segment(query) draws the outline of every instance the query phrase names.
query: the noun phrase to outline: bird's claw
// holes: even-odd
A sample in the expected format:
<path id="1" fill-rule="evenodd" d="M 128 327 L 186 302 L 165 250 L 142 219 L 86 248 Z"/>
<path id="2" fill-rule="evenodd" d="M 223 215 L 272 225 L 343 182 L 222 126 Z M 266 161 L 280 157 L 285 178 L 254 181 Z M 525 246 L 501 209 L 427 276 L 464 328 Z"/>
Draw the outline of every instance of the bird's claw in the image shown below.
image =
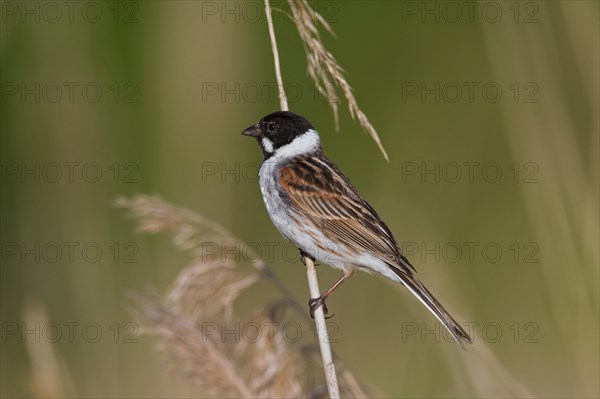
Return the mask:
<path id="1" fill-rule="evenodd" d="M 310 315 L 313 320 L 314 318 L 314 314 L 315 310 L 321 306 L 323 307 L 323 312 L 326 316 L 328 313 L 328 309 L 325 303 L 325 299 L 323 297 L 319 297 L 317 298 L 310 298 L 309 301 Z M 328 319 L 334 316 L 333 315 L 324 318 Z"/>
<path id="2" fill-rule="evenodd" d="M 306 268 L 306 259 L 310 259 L 313 263 L 314 265 L 315 261 L 315 258 L 301 249 L 299 250 L 300 254 L 300 259 L 301 261 L 304 265 Z"/>

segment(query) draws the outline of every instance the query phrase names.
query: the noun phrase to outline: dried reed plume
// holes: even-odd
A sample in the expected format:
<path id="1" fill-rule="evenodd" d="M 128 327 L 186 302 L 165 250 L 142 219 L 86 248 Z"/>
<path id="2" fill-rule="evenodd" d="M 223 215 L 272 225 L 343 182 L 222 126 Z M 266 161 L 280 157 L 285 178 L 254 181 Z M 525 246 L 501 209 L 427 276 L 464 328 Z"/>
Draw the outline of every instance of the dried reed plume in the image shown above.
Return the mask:
<path id="1" fill-rule="evenodd" d="M 292 17 L 303 43 L 306 55 L 308 67 L 308 72 L 319 92 L 327 99 L 333 111 L 336 130 L 339 128 L 338 107 L 339 98 L 334 87 L 341 89 L 348 104 L 348 108 L 353 119 L 358 118 L 359 123 L 375 142 L 387 161 L 389 162 L 389 158 L 375 129 L 359 106 L 345 77 L 343 68 L 338 64 L 334 57 L 324 46 L 318 28 L 319 24 L 335 37 L 333 31 L 327 22 L 319 13 L 312 9 L 306 0 L 288 0 L 292 13 Z"/>
<path id="2" fill-rule="evenodd" d="M 158 336 L 161 343 L 160 348 L 168 355 L 172 367 L 193 381 L 208 393 L 221 396 L 252 397 L 321 397 L 327 393 L 321 372 L 315 372 L 321 368 L 314 344 L 290 343 L 280 328 L 285 308 L 280 305 L 295 302 L 281 283 L 270 273 L 269 266 L 260 260 L 251 260 L 234 263 L 206 250 L 206 244 L 215 242 L 234 244 L 244 248 L 244 243 L 220 225 L 201 215 L 168 203 L 155 196 L 138 195 L 132 198 L 117 198 L 115 206 L 129 210 L 131 216 L 137 220 L 139 231 L 153 233 L 167 232 L 171 236 L 175 246 L 193 257 L 164 296 L 151 291 L 128 294 L 132 301 L 129 309 L 141 323 L 141 331 Z M 284 298 L 279 304 L 241 322 L 233 317 L 233 306 L 236 299 L 260 280 L 272 281 Z M 231 328 L 232 322 L 253 323 L 257 326 L 270 326 L 270 334 L 262 334 L 256 341 L 228 339 L 223 329 Z M 345 397 L 367 397 L 350 371 L 342 367 L 341 389 Z"/>

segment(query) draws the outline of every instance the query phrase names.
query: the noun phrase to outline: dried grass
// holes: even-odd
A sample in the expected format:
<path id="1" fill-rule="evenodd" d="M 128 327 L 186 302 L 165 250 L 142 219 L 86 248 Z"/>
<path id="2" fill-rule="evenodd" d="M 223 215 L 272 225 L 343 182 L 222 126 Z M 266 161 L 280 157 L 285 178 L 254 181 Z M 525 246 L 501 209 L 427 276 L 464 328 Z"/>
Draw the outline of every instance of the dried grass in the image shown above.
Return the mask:
<path id="1" fill-rule="evenodd" d="M 140 195 L 132 198 L 117 198 L 116 206 L 129 210 L 131 216 L 137 220 L 139 231 L 154 233 L 168 232 L 176 247 L 192 255 L 192 259 L 164 295 L 151 291 L 129 294 L 130 301 L 129 311 L 135 315 L 141 326 L 141 331 L 159 337 L 161 349 L 166 353 L 174 370 L 192 380 L 204 391 L 214 395 L 244 397 L 323 397 L 327 392 L 316 345 L 289 342 L 278 326 L 283 325 L 284 312 L 280 304 L 251 317 L 232 318 L 234 302 L 244 291 L 262 279 L 272 282 L 284 298 L 283 304 L 295 302 L 281 283 L 273 277 L 267 264 L 261 261 L 248 261 L 252 267 L 222 259 L 218 256 L 208 257 L 204 249 L 205 240 L 245 244 L 226 229 L 203 216 L 170 204 L 155 196 Z M 272 333 L 262 334 L 258 340 L 228 339 L 225 331 L 233 322 L 253 323 L 260 326 L 269 325 Z M 353 374 L 340 363 L 342 394 L 347 397 L 367 397 Z"/>
<path id="2" fill-rule="evenodd" d="M 339 127 L 338 107 L 339 99 L 335 87 L 341 90 L 348 104 L 348 108 L 352 118 L 357 118 L 361 126 L 371 137 L 375 142 L 387 161 L 389 162 L 389 158 L 374 127 L 370 122 L 365 114 L 358 105 L 351 88 L 344 75 L 344 70 L 337 62 L 333 55 L 327 50 L 322 41 L 318 27 L 320 25 L 331 34 L 335 36 L 332 29 L 324 18 L 310 6 L 306 0 L 288 0 L 292 13 L 291 18 L 295 24 L 302 40 L 306 55 L 308 67 L 308 73 L 314 82 L 318 91 L 327 98 L 334 115 L 336 131 Z"/>

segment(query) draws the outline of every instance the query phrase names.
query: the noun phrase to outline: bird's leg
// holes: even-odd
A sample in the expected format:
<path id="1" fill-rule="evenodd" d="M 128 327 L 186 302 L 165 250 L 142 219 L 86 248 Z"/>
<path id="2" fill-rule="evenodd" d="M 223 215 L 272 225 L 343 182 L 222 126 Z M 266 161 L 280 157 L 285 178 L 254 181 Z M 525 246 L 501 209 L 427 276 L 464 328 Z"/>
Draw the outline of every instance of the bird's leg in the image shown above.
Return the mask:
<path id="1" fill-rule="evenodd" d="M 343 276 L 339 279 L 326 291 L 321 296 L 317 298 L 313 298 L 309 299 L 310 316 L 314 320 L 314 312 L 319 306 L 323 306 L 323 310 L 324 314 L 328 314 L 328 310 L 325 304 L 325 300 L 343 283 L 355 274 L 356 269 L 353 267 L 345 272 Z"/>

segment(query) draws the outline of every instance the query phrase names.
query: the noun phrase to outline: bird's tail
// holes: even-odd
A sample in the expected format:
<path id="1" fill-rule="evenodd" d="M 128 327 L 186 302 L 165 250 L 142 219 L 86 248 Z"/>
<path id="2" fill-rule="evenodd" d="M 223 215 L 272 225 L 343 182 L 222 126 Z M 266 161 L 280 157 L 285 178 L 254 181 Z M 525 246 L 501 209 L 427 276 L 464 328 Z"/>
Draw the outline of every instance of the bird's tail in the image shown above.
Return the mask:
<path id="1" fill-rule="evenodd" d="M 467 333 L 452 317 L 437 300 L 412 273 L 407 273 L 396 266 L 391 268 L 399 279 L 429 310 L 443 324 L 453 337 L 461 346 L 464 350 L 463 342 L 472 343 L 472 339 Z"/>

